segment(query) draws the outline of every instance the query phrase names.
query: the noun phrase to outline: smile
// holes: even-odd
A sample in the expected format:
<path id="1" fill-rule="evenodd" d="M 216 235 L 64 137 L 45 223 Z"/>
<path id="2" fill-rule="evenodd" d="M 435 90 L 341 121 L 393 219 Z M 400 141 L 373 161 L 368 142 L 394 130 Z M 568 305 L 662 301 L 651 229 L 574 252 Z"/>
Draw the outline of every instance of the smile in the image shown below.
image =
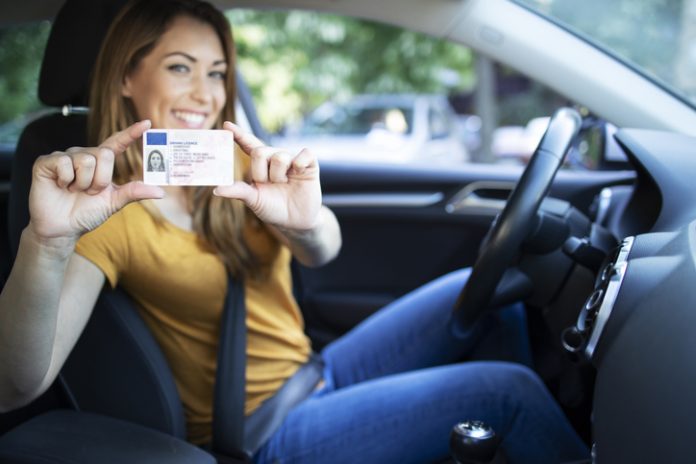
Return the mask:
<path id="1" fill-rule="evenodd" d="M 207 116 L 207 113 L 201 113 L 185 111 L 175 110 L 173 113 L 174 117 L 182 121 L 188 125 L 193 126 L 199 126 L 203 124 Z"/>

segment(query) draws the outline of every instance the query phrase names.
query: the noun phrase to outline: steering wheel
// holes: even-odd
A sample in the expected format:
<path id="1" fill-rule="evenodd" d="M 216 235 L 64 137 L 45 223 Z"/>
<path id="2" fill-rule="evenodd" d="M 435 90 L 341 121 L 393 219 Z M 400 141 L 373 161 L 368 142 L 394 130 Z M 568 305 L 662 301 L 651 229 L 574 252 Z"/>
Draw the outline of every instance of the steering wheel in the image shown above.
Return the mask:
<path id="1" fill-rule="evenodd" d="M 488 308 L 499 284 L 500 284 L 507 269 L 518 260 L 524 241 L 530 234 L 534 225 L 537 212 L 553 181 L 575 137 L 579 132 L 582 120 L 577 111 L 571 108 L 559 108 L 551 118 L 547 129 L 518 183 L 509 197 L 503 210 L 493 222 L 480 251 L 469 278 L 455 305 L 453 317 L 453 330 L 456 335 L 466 333 Z"/>

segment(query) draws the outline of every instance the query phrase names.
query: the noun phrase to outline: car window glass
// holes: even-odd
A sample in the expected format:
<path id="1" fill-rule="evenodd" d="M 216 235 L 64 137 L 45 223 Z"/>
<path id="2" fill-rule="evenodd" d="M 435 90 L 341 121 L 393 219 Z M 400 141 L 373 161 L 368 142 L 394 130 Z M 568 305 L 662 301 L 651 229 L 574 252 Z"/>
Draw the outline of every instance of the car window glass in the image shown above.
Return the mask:
<path id="1" fill-rule="evenodd" d="M 423 164 L 505 163 L 524 164 L 541 137 L 549 114 L 556 108 L 569 102 L 539 84 L 495 63 L 487 63 L 494 71 L 494 82 L 487 86 L 477 81 L 477 70 L 483 60 L 466 47 L 394 27 L 340 16 L 297 11 L 279 12 L 233 10 L 226 12 L 234 28 L 240 67 L 251 90 L 261 120 L 272 137 L 271 141 L 287 148 L 310 146 L 320 158 L 360 163 L 371 162 L 389 162 Z M 38 76 L 43 52 L 51 23 L 39 22 L 0 29 L 0 150 L 10 155 L 24 126 L 48 110 L 42 107 L 37 97 Z M 583 144 L 570 168 L 594 168 L 600 164 L 601 137 L 594 137 Z M 481 90 L 492 85 L 495 105 L 481 112 Z M 239 111 L 240 122 L 246 126 L 243 113 Z"/>
<path id="2" fill-rule="evenodd" d="M 13 156 L 19 138 L 25 126 L 35 119 L 48 113 L 59 111 L 61 109 L 47 107 L 41 103 L 38 97 L 38 84 L 41 65 L 51 26 L 50 21 L 32 22 L 0 28 L 0 99 L 3 103 L 0 107 L 0 156 Z M 245 110 L 237 99 L 235 113 L 237 117 L 237 123 L 247 130 L 252 129 Z"/>
<path id="3" fill-rule="evenodd" d="M 321 105 L 301 121 L 299 133 L 308 136 L 325 134 L 348 135 L 356 135 L 365 136 L 375 130 L 383 130 L 400 134 L 410 134 L 414 109 L 408 107 L 386 104 L 380 105 L 367 101 L 363 104 L 353 101 L 342 105 L 330 102 Z"/>
<path id="4" fill-rule="evenodd" d="M 37 97 L 38 79 L 42 57 L 50 29 L 50 22 L 40 22 L 0 28 L 0 102 L 0 148 L 4 151 L 13 151 L 20 133 L 25 125 L 42 113 L 42 107 Z"/>
<path id="5" fill-rule="evenodd" d="M 467 47 L 395 27 L 358 19 L 304 11 L 258 11 L 241 9 L 226 12 L 233 26 L 240 68 L 252 92 L 260 118 L 274 143 L 287 149 L 311 148 L 320 159 L 359 163 L 373 162 L 460 165 L 468 163 L 525 164 L 538 144 L 553 110 L 572 103 L 535 81 L 477 55 Z M 566 168 L 595 169 L 599 164 L 601 144 L 585 143 Z M 489 74 L 480 73 L 487 65 Z M 492 75 L 487 81 L 479 76 Z"/>
<path id="6" fill-rule="evenodd" d="M 667 89 L 692 106 L 696 106 L 696 80 L 694 70 L 696 66 L 696 55 L 694 47 L 696 0 L 615 0 L 608 2 L 601 0 L 585 0 L 582 8 L 578 8 L 578 2 L 571 0 L 515 0 L 556 22 L 561 23 L 600 48 L 624 61 L 650 79 Z"/>

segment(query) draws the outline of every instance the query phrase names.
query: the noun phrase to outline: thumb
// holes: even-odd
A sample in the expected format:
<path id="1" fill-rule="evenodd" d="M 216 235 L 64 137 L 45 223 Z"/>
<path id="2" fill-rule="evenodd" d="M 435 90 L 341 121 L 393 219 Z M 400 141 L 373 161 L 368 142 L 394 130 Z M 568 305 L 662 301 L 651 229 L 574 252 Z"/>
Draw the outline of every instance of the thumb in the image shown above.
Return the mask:
<path id="1" fill-rule="evenodd" d="M 133 201 L 149 199 L 159 199 L 164 197 L 164 192 L 159 186 L 147 185 L 139 181 L 134 181 L 118 186 L 114 184 L 114 191 L 112 195 L 112 202 L 115 208 L 119 210 L 129 203 Z"/>
<path id="2" fill-rule="evenodd" d="M 219 186 L 214 189 L 213 193 L 218 196 L 229 198 L 242 200 L 245 204 L 250 205 L 255 203 L 258 196 L 258 190 L 247 183 L 242 181 L 237 181 L 231 185 Z"/>

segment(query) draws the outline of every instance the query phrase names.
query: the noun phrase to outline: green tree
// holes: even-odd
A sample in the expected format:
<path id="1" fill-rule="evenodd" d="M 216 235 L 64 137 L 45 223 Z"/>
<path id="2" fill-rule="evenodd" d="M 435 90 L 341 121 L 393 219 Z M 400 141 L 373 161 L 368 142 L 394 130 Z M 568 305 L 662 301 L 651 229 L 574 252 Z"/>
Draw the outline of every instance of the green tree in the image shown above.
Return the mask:
<path id="1" fill-rule="evenodd" d="M 582 34 L 587 34 L 603 46 L 617 54 L 628 63 L 636 65 L 661 80 L 671 84 L 677 82 L 678 67 L 685 51 L 678 46 L 683 28 L 679 18 L 684 17 L 688 26 L 693 17 L 682 13 L 694 1 L 690 0 L 645 0 L 641 1 L 629 0 L 584 0 L 581 6 L 577 0 L 520 0 L 570 25 Z M 597 11 L 602 11 L 601 20 L 598 20 Z"/>
<path id="2" fill-rule="evenodd" d="M 24 25 L 1 30 L 0 35 L 0 79 L 0 123 L 4 122 L 31 111 L 37 110 L 40 106 L 37 96 L 38 78 L 40 66 L 50 27 L 48 22 Z"/>
<path id="3" fill-rule="evenodd" d="M 418 92 L 445 92 L 472 88 L 474 82 L 473 55 L 469 49 L 446 41 L 383 24 L 332 15 L 297 11 L 287 12 L 258 12 L 247 10 L 235 10 L 228 13 L 235 35 L 239 64 L 256 100 L 260 117 L 270 130 L 275 130 L 289 120 L 296 119 L 328 99 L 342 99 L 357 93 Z"/>

